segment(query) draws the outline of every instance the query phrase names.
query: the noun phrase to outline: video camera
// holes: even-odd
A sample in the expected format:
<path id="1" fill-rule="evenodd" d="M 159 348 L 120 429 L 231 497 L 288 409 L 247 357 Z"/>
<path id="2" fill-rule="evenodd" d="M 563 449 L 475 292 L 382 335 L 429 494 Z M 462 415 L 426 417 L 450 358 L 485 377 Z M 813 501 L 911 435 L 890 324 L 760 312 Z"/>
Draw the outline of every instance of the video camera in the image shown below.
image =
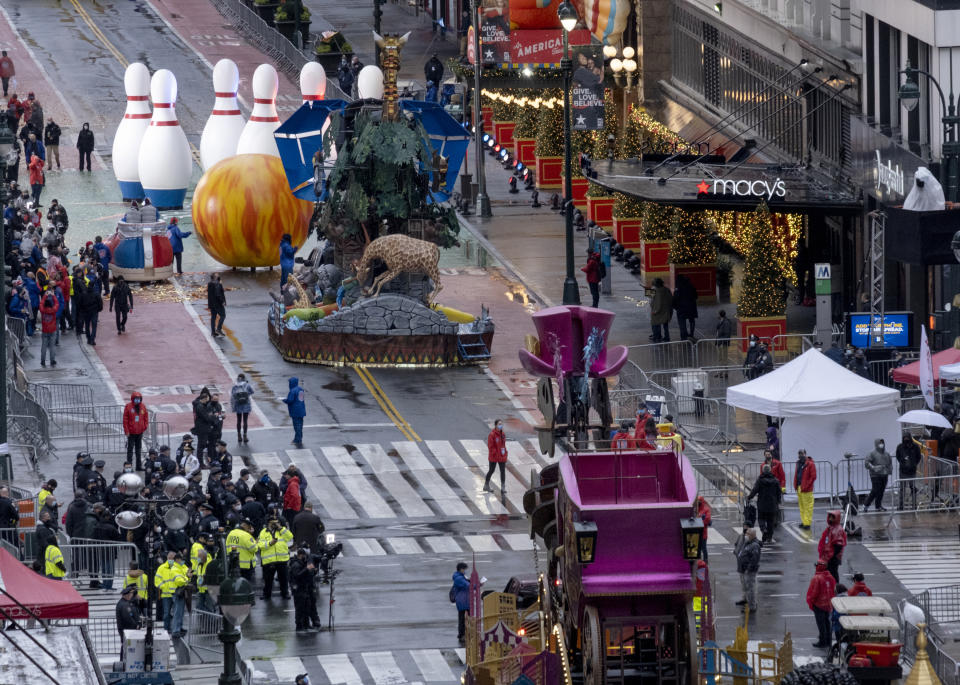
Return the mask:
<path id="1" fill-rule="evenodd" d="M 318 543 L 318 551 L 311 555 L 312 561 L 322 572 L 321 582 L 327 584 L 341 572 L 333 568 L 331 562 L 336 558 L 342 554 L 343 544 L 335 541 L 335 535 L 332 533 L 327 533 L 323 542 Z"/>

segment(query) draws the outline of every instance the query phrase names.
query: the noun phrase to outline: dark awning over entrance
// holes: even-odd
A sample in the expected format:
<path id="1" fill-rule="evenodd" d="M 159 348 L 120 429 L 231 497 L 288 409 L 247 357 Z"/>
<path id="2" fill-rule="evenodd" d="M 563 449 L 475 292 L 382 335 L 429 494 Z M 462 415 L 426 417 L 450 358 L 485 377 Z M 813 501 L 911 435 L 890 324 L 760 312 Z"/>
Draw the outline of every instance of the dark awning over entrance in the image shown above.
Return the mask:
<path id="1" fill-rule="evenodd" d="M 594 160 L 593 169 L 598 175 L 593 181 L 610 190 L 633 196 L 639 199 L 689 209 L 703 209 L 749 211 L 754 209 L 762 198 L 766 200 L 772 212 L 837 215 L 862 213 L 862 203 L 857 196 L 822 177 L 801 168 L 762 164 L 727 165 L 698 163 L 683 169 L 688 160 L 670 162 L 656 169 L 663 155 L 653 159 L 619 161 L 611 163 L 603 160 Z"/>
<path id="2" fill-rule="evenodd" d="M 909 211 L 898 208 L 887 208 L 885 243 L 887 253 L 891 258 L 901 262 L 919 265 L 956 264 L 957 260 L 951 248 L 952 237 L 960 228 L 960 210 L 948 210 L 924 212 Z"/>

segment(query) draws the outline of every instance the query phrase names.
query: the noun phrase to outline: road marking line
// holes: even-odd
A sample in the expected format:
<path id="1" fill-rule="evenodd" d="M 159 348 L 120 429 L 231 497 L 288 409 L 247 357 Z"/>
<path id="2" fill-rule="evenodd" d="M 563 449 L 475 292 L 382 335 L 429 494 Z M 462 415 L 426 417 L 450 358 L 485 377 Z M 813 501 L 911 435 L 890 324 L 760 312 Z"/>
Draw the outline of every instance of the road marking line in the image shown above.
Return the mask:
<path id="1" fill-rule="evenodd" d="M 414 537 L 389 537 L 385 539 L 393 549 L 394 553 L 400 555 L 416 554 L 418 555 L 424 553 Z"/>
<path id="2" fill-rule="evenodd" d="M 502 550 L 492 535 L 466 535 L 465 539 L 473 551 L 478 552 L 498 552 Z"/>
<path id="3" fill-rule="evenodd" d="M 392 413 L 385 400 L 385 394 L 381 395 L 378 391 L 379 386 L 367 370 L 361 367 L 353 367 L 358 375 L 386 416 L 391 419 L 396 426 L 407 439 L 417 442 L 421 441 L 419 436 L 412 432 L 412 428 L 408 430 L 408 424 L 397 414 Z"/>
<path id="4" fill-rule="evenodd" d="M 534 549 L 534 542 L 530 538 L 528 534 L 516 533 L 510 533 L 508 534 L 502 534 L 502 536 L 512 550 L 517 551 L 529 551 Z"/>
<path id="5" fill-rule="evenodd" d="M 424 539 L 434 553 L 461 553 L 460 545 L 452 538 L 448 536 L 429 536 Z"/>
<path id="6" fill-rule="evenodd" d="M 184 291 L 178 280 L 174 277 L 172 281 L 176 292 L 188 314 L 200 330 L 204 338 L 231 380 L 237 378 L 238 373 L 219 346 L 215 344 L 212 336 Z M 274 428 L 273 424 L 268 420 L 255 399 L 251 396 L 250 401 L 253 412 L 266 428 Z"/>
<path id="7" fill-rule="evenodd" d="M 457 678 L 439 649 L 425 649 L 421 650 L 411 650 L 410 653 L 413 658 L 425 681 L 455 682 Z"/>
<path id="8" fill-rule="evenodd" d="M 381 556 L 386 555 L 386 552 L 377 540 L 372 538 L 348 538 L 347 542 L 359 556 Z"/>
<path id="9" fill-rule="evenodd" d="M 370 383 L 381 397 L 383 401 L 389 408 L 396 420 L 402 425 L 401 430 L 406 433 L 407 437 L 416 442 L 422 442 L 422 438 L 417 434 L 409 423 L 402 416 L 396 408 L 386 393 L 374 377 L 369 369 L 363 368 L 362 371 Z"/>
<path id="10" fill-rule="evenodd" d="M 302 659 L 298 657 L 274 657 L 271 660 L 277 679 L 281 681 L 292 681 L 299 675 L 303 673 L 307 670 L 304 666 Z"/>
<path id="11" fill-rule="evenodd" d="M 391 652 L 382 651 L 384 652 L 366 652 L 362 653 L 362 658 L 376 685 L 394 685 L 405 682 L 405 678 L 402 671 L 397 664 Z"/>
<path id="12" fill-rule="evenodd" d="M 416 442 L 408 441 L 394 441 L 392 444 L 409 470 L 414 471 L 434 471 L 433 465 L 423 453 L 421 449 Z"/>
<path id="13" fill-rule="evenodd" d="M 427 503 L 423 501 L 414 489 L 406 480 L 403 475 L 396 471 L 377 473 L 376 476 L 389 494 L 390 493 L 407 517 L 434 517 L 435 513 Z"/>
<path id="14" fill-rule="evenodd" d="M 399 472 L 398 466 L 386 452 L 380 444 L 374 443 L 369 444 L 356 444 L 357 449 L 372 469 L 373 473 L 378 475 L 389 472 Z"/>
<path id="15" fill-rule="evenodd" d="M 285 467 L 277 452 L 273 451 L 269 452 L 252 453 L 251 458 L 257 469 L 272 471 L 276 473 L 284 471 Z"/>
<path id="16" fill-rule="evenodd" d="M 103 380 L 114 399 L 116 404 L 123 406 L 127 401 L 121 393 L 116 383 L 105 366 L 94 348 L 88 345 L 80 344 L 81 351 L 86 356 L 88 360 Z"/>
<path id="17" fill-rule="evenodd" d="M 317 658 L 329 681 L 337 685 L 363 685 L 363 681 L 350 661 L 348 654 L 339 653 L 341 654 L 318 654 Z"/>

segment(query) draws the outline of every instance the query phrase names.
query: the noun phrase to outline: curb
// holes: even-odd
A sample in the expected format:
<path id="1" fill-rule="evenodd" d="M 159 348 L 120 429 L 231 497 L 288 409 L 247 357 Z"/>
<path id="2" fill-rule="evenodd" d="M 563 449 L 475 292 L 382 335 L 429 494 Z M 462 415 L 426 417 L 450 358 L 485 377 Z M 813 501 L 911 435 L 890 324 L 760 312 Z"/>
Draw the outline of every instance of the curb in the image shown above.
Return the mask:
<path id="1" fill-rule="evenodd" d="M 555 303 L 530 284 L 528 280 L 519 269 L 498 250 L 486 237 L 482 235 L 476 225 L 464 217 L 461 213 L 457 212 L 458 221 L 467 229 L 476 241 L 483 246 L 484 250 L 493 256 L 513 278 L 520 282 L 542 307 L 554 307 Z"/>

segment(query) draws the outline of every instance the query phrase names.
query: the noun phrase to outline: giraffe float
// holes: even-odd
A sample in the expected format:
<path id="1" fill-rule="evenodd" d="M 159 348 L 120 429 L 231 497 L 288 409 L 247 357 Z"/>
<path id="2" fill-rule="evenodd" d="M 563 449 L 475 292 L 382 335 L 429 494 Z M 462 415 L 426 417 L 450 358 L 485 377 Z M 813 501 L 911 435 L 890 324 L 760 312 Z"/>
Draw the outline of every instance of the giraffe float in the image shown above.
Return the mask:
<path id="1" fill-rule="evenodd" d="M 362 259 L 356 264 L 357 281 L 362 284 L 366 279 L 374 259 L 380 259 L 387 267 L 387 271 L 376 277 L 367 292 L 375 296 L 379 294 L 383 285 L 402 273 L 414 273 L 427 275 L 434 282 L 434 289 L 427 299 L 430 304 L 442 288 L 438 270 L 439 248 L 435 243 L 417 239 L 403 234 L 391 234 L 374 240 L 366 247 Z"/>
<path id="2" fill-rule="evenodd" d="M 407 41 L 410 31 L 402 36 L 388 34 L 381 36 L 374 31 L 376 45 L 381 49 L 381 66 L 384 76 L 384 87 L 382 101 L 382 121 L 399 121 L 397 77 L 400 66 L 400 52 L 403 46 Z"/>

